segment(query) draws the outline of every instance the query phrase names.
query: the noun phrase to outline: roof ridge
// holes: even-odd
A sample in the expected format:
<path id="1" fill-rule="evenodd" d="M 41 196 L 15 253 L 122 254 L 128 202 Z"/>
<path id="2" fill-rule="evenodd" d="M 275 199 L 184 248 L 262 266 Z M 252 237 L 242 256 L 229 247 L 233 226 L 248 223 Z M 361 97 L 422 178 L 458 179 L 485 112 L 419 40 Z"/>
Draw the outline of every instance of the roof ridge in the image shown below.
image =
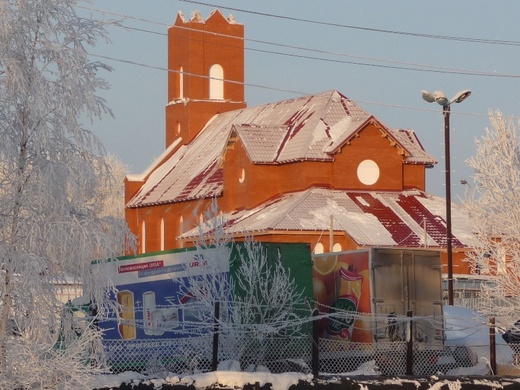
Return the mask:
<path id="1" fill-rule="evenodd" d="M 312 191 L 312 187 L 310 187 L 305 190 L 301 190 L 289 193 L 282 194 L 282 198 L 293 198 L 292 206 L 286 209 L 286 212 L 282 214 L 279 218 L 273 220 L 273 226 L 275 226 L 279 223 L 285 219 L 285 217 L 289 215 L 291 211 L 295 209 L 300 204 L 302 200 L 306 199 Z M 274 200 L 281 197 L 276 196 L 271 199 Z"/>

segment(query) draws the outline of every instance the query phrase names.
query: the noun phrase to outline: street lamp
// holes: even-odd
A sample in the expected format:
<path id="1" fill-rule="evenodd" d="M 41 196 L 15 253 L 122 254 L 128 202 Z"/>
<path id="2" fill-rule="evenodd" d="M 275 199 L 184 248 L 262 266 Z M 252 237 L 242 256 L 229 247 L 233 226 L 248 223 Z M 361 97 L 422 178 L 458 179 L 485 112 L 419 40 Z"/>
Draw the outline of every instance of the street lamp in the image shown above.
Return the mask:
<path id="1" fill-rule="evenodd" d="M 450 157 L 450 108 L 452 103 L 460 103 L 470 96 L 471 92 L 470 90 L 464 90 L 459 92 L 450 100 L 447 99 L 443 92 L 437 91 L 431 93 L 423 89 L 422 94 L 423 99 L 429 103 L 436 102 L 443 107 L 445 144 L 445 167 L 446 201 L 446 238 L 447 254 L 448 276 L 448 297 L 449 305 L 453 305 L 453 267 L 452 244 L 451 207 L 451 190 Z"/>

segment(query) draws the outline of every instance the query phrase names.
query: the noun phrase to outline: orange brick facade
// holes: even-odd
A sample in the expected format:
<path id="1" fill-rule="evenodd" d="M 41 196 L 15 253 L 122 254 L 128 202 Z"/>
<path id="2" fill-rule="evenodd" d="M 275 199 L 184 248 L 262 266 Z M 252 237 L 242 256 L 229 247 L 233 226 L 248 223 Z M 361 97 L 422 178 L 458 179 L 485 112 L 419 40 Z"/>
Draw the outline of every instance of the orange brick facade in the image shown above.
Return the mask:
<path id="1" fill-rule="evenodd" d="M 184 21 L 181 15 L 177 16 L 174 26 L 170 27 L 168 31 L 168 103 L 166 110 L 166 147 L 176 139 L 181 136 L 183 144 L 188 144 L 213 115 L 219 112 L 225 112 L 245 107 L 244 88 L 244 25 L 232 23 L 227 20 L 217 10 L 208 20 L 204 21 L 198 16 L 188 21 Z M 220 65 L 224 71 L 223 78 L 224 100 L 211 99 L 210 92 L 210 67 L 216 64 Z"/>
<path id="2" fill-rule="evenodd" d="M 302 161 L 285 164 L 252 164 L 239 138 L 232 135 L 220 162 L 223 168 L 223 194 L 218 198 L 219 208 L 222 212 L 252 208 L 281 194 L 307 189 L 313 186 L 329 187 L 333 189 L 398 191 L 415 188 L 425 191 L 426 165 L 404 164 L 403 151 L 384 133 L 375 120 L 369 122 L 334 155 L 334 161 Z M 168 76 L 168 104 L 166 108 L 166 148 L 178 141 L 179 146 L 189 144 L 202 128 L 215 114 L 244 108 L 244 26 L 224 18 L 217 10 L 205 21 L 194 18 L 187 22 L 179 15 L 168 33 L 168 65 L 170 72 Z M 193 245 L 176 239 L 179 235 L 199 225 L 200 214 L 210 205 L 211 199 L 199 199 L 160 205 L 132 208 L 126 208 L 126 219 L 131 230 L 138 237 L 139 253 L 172 249 Z M 330 244 L 340 245 L 341 250 L 358 249 L 358 245 L 342 231 L 336 230 L 331 238 L 328 232 L 271 232 L 254 238 L 264 241 L 293 242 L 308 242 L 313 248 L 320 242 L 325 252 L 331 251 Z M 380 169 L 380 179 L 373 185 L 365 185 L 358 179 L 357 170 L 360 162 L 369 159 L 375 161 Z M 223 68 L 223 99 L 211 99 L 210 68 L 217 63 Z M 129 201 L 139 190 L 144 181 L 127 181 L 125 188 L 125 202 Z M 454 273 L 470 273 L 467 265 L 460 260 L 464 257 L 464 252 L 454 252 Z"/>

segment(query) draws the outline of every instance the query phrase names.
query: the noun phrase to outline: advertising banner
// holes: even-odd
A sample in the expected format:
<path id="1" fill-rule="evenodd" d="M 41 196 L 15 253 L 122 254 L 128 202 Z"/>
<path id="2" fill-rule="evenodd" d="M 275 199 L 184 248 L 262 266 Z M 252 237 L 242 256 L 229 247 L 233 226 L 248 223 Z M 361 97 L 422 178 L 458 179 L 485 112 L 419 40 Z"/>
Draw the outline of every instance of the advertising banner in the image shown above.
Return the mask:
<path id="1" fill-rule="evenodd" d="M 347 348 L 350 341 L 364 342 L 371 341 L 371 335 L 370 324 L 363 324 L 363 319 L 368 316 L 357 316 L 356 312 L 369 314 L 371 310 L 370 296 L 369 249 L 356 251 L 313 255 L 313 290 L 319 312 L 332 314 L 329 318 L 323 319 L 320 323 L 320 337 L 344 342 L 343 347 Z M 352 316 L 338 314 L 352 312 Z M 337 316 L 332 315 L 338 312 Z"/>
<path id="2" fill-rule="evenodd" d="M 119 305 L 119 311 L 111 313 L 110 317 L 99 322 L 98 326 L 103 330 L 105 339 L 116 340 L 148 339 L 152 340 L 185 337 L 187 332 L 195 327 L 201 316 L 197 312 L 200 308 L 190 291 L 194 283 L 200 283 L 200 278 L 211 274 L 223 280 L 229 280 L 229 264 L 230 248 L 221 247 L 198 251 L 193 250 L 187 251 L 167 252 L 154 255 L 129 258 L 118 261 L 113 279 L 118 291 L 113 298 Z"/>

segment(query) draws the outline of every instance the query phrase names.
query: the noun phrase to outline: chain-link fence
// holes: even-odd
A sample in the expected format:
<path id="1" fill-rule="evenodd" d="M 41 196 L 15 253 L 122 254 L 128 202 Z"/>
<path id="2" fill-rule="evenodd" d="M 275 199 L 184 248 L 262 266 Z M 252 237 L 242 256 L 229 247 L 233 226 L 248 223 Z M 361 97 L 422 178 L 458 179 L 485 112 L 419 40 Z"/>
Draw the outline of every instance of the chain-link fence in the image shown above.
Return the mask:
<path id="1" fill-rule="evenodd" d="M 351 343 L 348 350 L 333 352 L 320 353 L 320 375 L 337 374 L 361 375 L 373 373 L 391 376 L 396 375 L 405 375 L 426 376 L 455 373 L 459 369 L 469 369 L 465 372 L 470 372 L 469 368 L 476 367 L 479 361 L 479 357 L 486 356 L 486 352 L 489 353 L 489 346 L 444 346 L 440 348 L 436 345 L 414 344 L 409 352 L 407 342 L 398 341 L 399 342 Z M 320 340 L 320 347 L 332 342 L 329 340 Z M 408 362 L 410 352 L 411 363 Z"/>
<path id="2" fill-rule="evenodd" d="M 145 372 L 151 372 L 168 371 L 176 373 L 191 373 L 211 371 L 212 365 L 212 336 L 199 336 L 191 338 L 184 338 L 149 340 L 104 340 L 103 343 L 105 348 L 107 363 L 114 372 L 130 371 Z"/>
<path id="3" fill-rule="evenodd" d="M 313 354 L 313 340 L 311 335 L 287 338 L 273 337 L 260 339 L 252 334 L 248 336 L 219 335 L 217 351 L 213 347 L 214 338 L 212 334 L 188 338 L 149 340 L 107 340 L 104 343 L 106 349 L 108 362 L 114 371 L 134 370 L 144 372 L 170 372 L 178 374 L 189 374 L 211 371 L 216 363 L 235 362 L 229 369 L 247 371 L 268 371 L 273 373 L 290 372 L 312 373 L 316 363 L 319 375 L 338 375 L 343 374 L 356 375 L 367 374 L 428 376 L 439 374 L 456 375 L 460 373 L 487 374 L 491 366 L 489 345 L 448 345 L 411 341 L 349 342 L 318 337 L 317 353 Z M 519 364 L 520 344 L 511 344 L 511 360 L 504 363 L 512 367 Z M 213 360 L 216 351 L 217 360 Z"/>
<path id="4" fill-rule="evenodd" d="M 355 374 L 412 375 L 427 376 L 441 373 L 446 374 L 464 373 L 487 374 L 491 368 L 496 371 L 496 355 L 490 351 L 490 324 L 471 322 L 467 318 L 447 320 L 441 316 L 426 317 L 414 316 L 409 312 L 407 316 L 400 316 L 394 312 L 382 314 L 363 314 L 341 310 L 322 312 L 308 308 L 293 316 L 292 322 L 260 324 L 254 323 L 238 325 L 229 320 L 228 316 L 189 323 L 189 334 L 178 331 L 175 338 L 166 338 L 167 329 L 160 336 L 147 334 L 144 339 L 103 340 L 108 363 L 115 372 L 130 370 L 145 372 L 167 371 L 180 374 L 210 371 L 216 369 L 218 364 L 233 362 L 233 369 L 247 371 L 268 371 L 274 373 L 293 371 L 322 375 Z M 519 352 L 514 344 L 501 345 L 499 365 L 515 367 L 520 364 Z M 447 338 L 447 331 L 453 334 Z"/>
<path id="5" fill-rule="evenodd" d="M 212 371 L 213 362 L 213 335 L 188 338 L 164 339 L 155 341 L 143 340 L 104 340 L 107 362 L 115 373 L 130 370 L 144 372 L 150 372 L 167 371 L 182 374 L 189 374 Z M 218 362 L 236 361 L 240 366 L 234 366 L 237 370 L 248 371 L 256 371 L 267 370 L 272 373 L 293 372 L 310 372 L 311 362 L 311 347 L 312 339 L 308 337 L 294 337 L 290 338 L 275 338 L 262 340 L 252 339 L 243 345 L 237 346 L 229 340 L 219 341 Z"/>

